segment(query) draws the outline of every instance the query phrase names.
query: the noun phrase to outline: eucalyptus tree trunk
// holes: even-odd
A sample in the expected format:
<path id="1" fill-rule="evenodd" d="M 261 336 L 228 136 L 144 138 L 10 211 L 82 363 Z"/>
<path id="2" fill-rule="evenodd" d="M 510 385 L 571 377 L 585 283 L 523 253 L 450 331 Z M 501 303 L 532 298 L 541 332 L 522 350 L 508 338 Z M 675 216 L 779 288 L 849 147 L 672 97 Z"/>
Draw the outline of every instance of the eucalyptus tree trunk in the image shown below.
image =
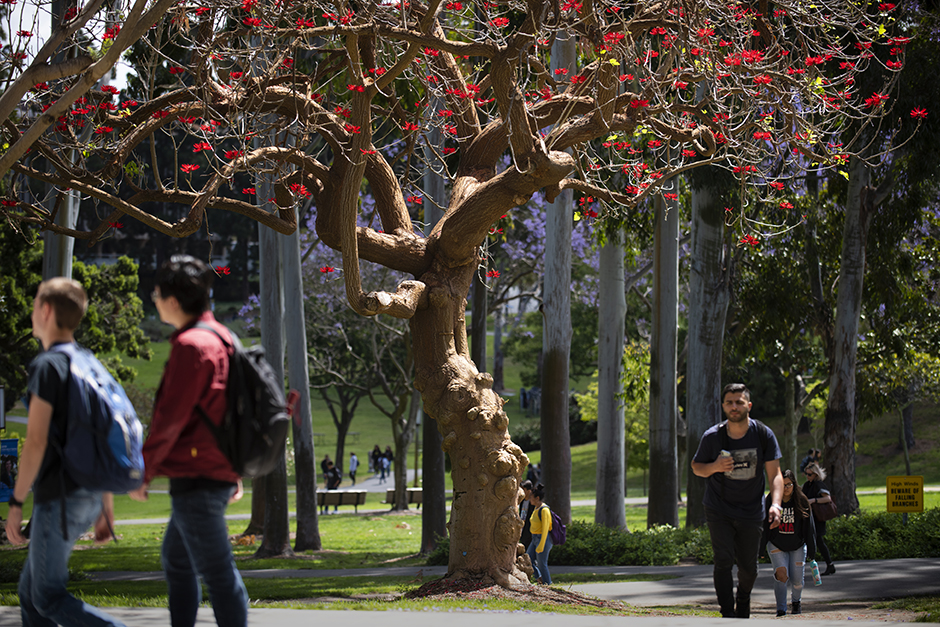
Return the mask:
<path id="1" fill-rule="evenodd" d="M 611 528 L 626 529 L 625 504 L 625 421 L 623 400 L 622 370 L 624 347 L 624 329 L 626 313 L 623 232 L 617 228 L 608 238 L 600 252 L 599 294 L 597 448 L 597 475 L 595 523 Z"/>
<path id="2" fill-rule="evenodd" d="M 494 389 L 497 393 L 502 393 L 505 388 L 504 383 L 504 357 L 501 346 L 502 340 L 503 318 L 503 305 L 498 305 L 494 311 L 494 336 L 493 367 Z"/>
<path id="3" fill-rule="evenodd" d="M 47 230 L 43 234 L 43 253 L 42 276 L 44 281 L 58 276 L 72 278 L 72 271 L 74 247 L 74 237 L 57 234 Z M 46 184 L 46 208 L 54 217 L 55 224 L 70 229 L 75 229 L 78 212 L 78 202 L 77 193 L 73 190 L 55 191 L 53 184 Z M 73 4 L 64 0 L 54 0 L 51 5 L 52 11 L 52 18 L 49 23 L 50 33 L 58 28 L 66 12 Z M 66 51 L 61 49 L 49 60 L 55 64 L 65 60 Z M 85 140 L 89 139 L 92 126 L 81 132 Z M 75 164 L 77 154 L 73 151 L 69 153 L 68 161 Z"/>
<path id="4" fill-rule="evenodd" d="M 259 223 L 260 300 L 262 341 L 266 358 L 280 381 L 284 379 L 284 368 L 282 282 L 281 254 L 277 233 Z M 290 546 L 287 490 L 286 457 L 282 457 L 274 471 L 265 476 L 265 501 L 263 542 L 255 554 L 255 558 L 289 555 L 293 554 Z M 261 192 L 270 191 L 270 186 L 260 187 Z M 272 194 L 259 195 L 259 198 L 271 198 Z"/>
<path id="5" fill-rule="evenodd" d="M 571 460 L 569 422 L 569 363 L 572 332 L 570 300 L 571 268 L 571 246 L 573 195 L 571 190 L 564 190 L 546 209 L 546 245 L 542 311 L 544 316 L 543 333 L 543 355 L 541 389 L 541 450 L 542 482 L 545 486 L 545 502 L 566 522 L 570 521 Z M 574 39 L 564 41 L 557 40 L 553 43 L 551 69 L 565 68 L 572 72 L 576 60 Z"/>
<path id="6" fill-rule="evenodd" d="M 792 367 L 789 371 L 784 373 L 785 389 L 785 411 L 783 432 L 779 442 L 782 450 L 781 470 L 791 469 L 798 474 L 797 430 L 802 412 L 797 403 L 797 376 Z"/>
<path id="7" fill-rule="evenodd" d="M 401 394 L 394 417 L 392 416 L 395 463 L 393 468 L 395 487 L 395 503 L 392 510 L 408 510 L 407 487 L 407 466 L 408 448 L 414 437 L 420 397 L 412 388 Z"/>
<path id="8" fill-rule="evenodd" d="M 292 424 L 292 440 L 294 456 L 296 499 L 296 530 L 294 551 L 318 550 L 322 548 L 318 526 L 317 483 L 310 400 L 309 367 L 307 351 L 306 324 L 295 322 L 305 320 L 303 300 L 303 285 L 301 267 L 300 235 L 299 229 L 289 236 L 279 234 L 284 272 L 285 320 L 294 322 L 286 325 L 286 335 L 289 387 L 298 391 L 300 395 Z"/>
<path id="9" fill-rule="evenodd" d="M 870 171 L 867 164 L 853 156 L 850 160 L 848 197 L 846 207 L 836 311 L 833 359 L 825 424 L 825 446 L 823 460 L 829 472 L 829 482 L 832 496 L 840 512 L 850 513 L 859 509 L 855 490 L 855 453 L 857 414 L 855 399 L 856 391 L 857 342 L 865 266 L 867 235 L 873 212 L 874 191 L 870 186 Z"/>
<path id="10" fill-rule="evenodd" d="M 482 271 L 478 269 L 475 273 L 472 289 L 471 308 L 472 319 L 470 345 L 471 351 L 471 357 L 481 372 L 487 371 L 487 312 L 488 290 L 486 284 L 480 275 Z"/>
<path id="11" fill-rule="evenodd" d="M 447 538 L 447 519 L 445 481 L 445 454 L 442 447 L 442 435 L 433 419 L 425 414 L 421 424 L 423 445 L 421 465 L 422 471 L 422 523 L 421 554 L 431 553 L 438 545 L 440 541 Z M 424 211 L 425 225 L 425 234 L 430 236 L 432 226 L 440 221 L 443 214 L 441 207 L 446 206 L 447 196 L 444 177 L 429 167 L 425 172 L 423 183 L 425 195 Z M 432 125 L 428 132 L 429 141 L 425 148 L 425 156 L 428 163 L 433 162 L 433 153 L 431 146 L 441 145 L 441 131 L 438 125 Z M 441 103 L 435 100 L 434 109 L 439 111 Z"/>
<path id="12" fill-rule="evenodd" d="M 650 476 L 655 479 L 655 485 L 650 491 L 648 502 L 648 526 L 667 525 L 678 527 L 677 409 L 677 374 L 678 264 L 679 214 L 677 201 L 667 201 L 659 194 L 656 198 L 656 220 L 654 236 L 653 313 L 650 370 Z"/>
<path id="13" fill-rule="evenodd" d="M 687 459 L 691 460 L 705 431 L 722 420 L 722 414 L 720 401 L 723 340 L 730 297 L 731 257 L 725 242 L 724 209 L 705 186 L 692 187 L 691 204 L 692 210 L 690 292 L 687 371 L 686 384 Z M 706 523 L 703 503 L 705 480 L 689 472 L 687 483 L 687 504 L 686 527 L 698 527 Z"/>

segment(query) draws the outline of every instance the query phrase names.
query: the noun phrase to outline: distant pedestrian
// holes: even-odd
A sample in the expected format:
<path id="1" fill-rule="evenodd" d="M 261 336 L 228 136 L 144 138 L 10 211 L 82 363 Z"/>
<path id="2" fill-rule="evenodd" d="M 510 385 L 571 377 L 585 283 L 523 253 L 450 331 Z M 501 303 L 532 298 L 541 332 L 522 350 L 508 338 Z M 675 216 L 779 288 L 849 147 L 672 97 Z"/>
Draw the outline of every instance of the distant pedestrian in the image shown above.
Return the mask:
<path id="1" fill-rule="evenodd" d="M 813 462 L 807 465 L 804 471 L 807 480 L 802 487 L 802 492 L 807 498 L 811 506 L 816 503 L 826 503 L 832 500 L 830 492 L 824 481 L 827 475 L 825 470 L 817 463 Z M 826 521 L 814 517 L 816 543 L 821 555 L 826 560 L 827 568 L 821 575 L 828 575 L 835 574 L 836 570 L 824 537 L 826 533 Z"/>
<path id="2" fill-rule="evenodd" d="M 538 483 L 532 490 L 529 496 L 529 502 L 532 508 L 529 518 L 530 522 L 531 540 L 527 549 L 536 579 L 539 584 L 551 585 L 552 581 L 548 566 L 548 558 L 553 545 L 550 532 L 552 528 L 552 515 L 548 506 L 543 502 L 544 494 L 544 484 Z"/>
<path id="3" fill-rule="evenodd" d="M 325 473 L 325 487 L 327 491 L 337 490 L 341 483 L 342 475 L 341 471 L 336 467 L 332 461 L 328 461 Z M 328 514 L 328 506 L 324 505 L 322 512 L 322 514 Z M 338 511 L 338 506 L 334 506 L 334 512 Z"/>
<path id="4" fill-rule="evenodd" d="M 791 615 L 801 615 L 801 599 L 804 583 L 806 562 L 815 560 L 816 547 L 815 532 L 810 504 L 797 483 L 793 471 L 788 469 L 783 472 L 783 495 L 781 504 L 780 523 L 776 528 L 771 528 L 769 522 L 765 522 L 763 540 L 766 544 L 767 553 L 774 567 L 774 584 L 777 618 L 787 615 L 787 587 L 791 587 Z M 771 507 L 771 499 L 766 499 L 766 510 L 768 514 Z"/>
<path id="5" fill-rule="evenodd" d="M 357 456 L 355 452 L 351 452 L 350 457 L 348 469 L 348 473 L 351 480 L 353 487 L 356 483 L 356 476 L 357 470 L 359 466 L 359 461 Z"/>
<path id="6" fill-rule="evenodd" d="M 742 383 L 726 385 L 722 392 L 722 408 L 728 420 L 705 430 L 691 464 L 693 474 L 706 478 L 704 499 L 705 513 L 714 554 L 714 583 L 722 617 L 750 618 L 750 594 L 757 577 L 759 552 L 762 534 L 764 512 L 765 472 L 770 484 L 770 504 L 767 516 L 772 530 L 780 524 L 783 483 L 779 462 L 782 456 L 776 438 L 771 430 L 761 423 L 748 417 L 751 404 L 749 391 Z M 738 590 L 734 591 L 733 567 L 738 566 Z"/>
<path id="7" fill-rule="evenodd" d="M 330 454 L 326 454 L 323 459 L 320 463 L 322 473 L 325 475 L 327 471 L 329 465 L 332 461 L 329 455 Z"/>
<path id="8" fill-rule="evenodd" d="M 386 446 L 384 454 L 388 462 L 387 469 L 390 475 L 391 471 L 392 465 L 394 461 L 394 452 L 390 446 Z"/>
<path id="9" fill-rule="evenodd" d="M 532 508 L 529 498 L 532 492 L 533 486 L 532 481 L 526 480 L 520 486 L 524 493 L 524 497 L 519 507 L 520 518 L 524 521 L 520 539 L 520 543 L 527 548 L 531 541 L 532 537 L 529 518 Z"/>
<path id="10" fill-rule="evenodd" d="M 388 458 L 383 455 L 380 455 L 377 460 L 376 464 L 377 463 L 380 469 L 380 474 L 379 483 L 385 483 L 389 472 L 389 462 Z"/>
<path id="11" fill-rule="evenodd" d="M 382 452 L 378 444 L 376 444 L 370 454 L 371 466 L 372 466 L 373 476 L 378 476 L 381 470 L 381 465 L 380 460 L 383 456 Z"/>
<path id="12" fill-rule="evenodd" d="M 808 451 L 806 456 L 801 460 L 799 468 L 801 473 L 805 471 L 805 467 L 811 463 L 818 463 L 821 459 L 821 450 L 812 448 L 808 450 Z"/>

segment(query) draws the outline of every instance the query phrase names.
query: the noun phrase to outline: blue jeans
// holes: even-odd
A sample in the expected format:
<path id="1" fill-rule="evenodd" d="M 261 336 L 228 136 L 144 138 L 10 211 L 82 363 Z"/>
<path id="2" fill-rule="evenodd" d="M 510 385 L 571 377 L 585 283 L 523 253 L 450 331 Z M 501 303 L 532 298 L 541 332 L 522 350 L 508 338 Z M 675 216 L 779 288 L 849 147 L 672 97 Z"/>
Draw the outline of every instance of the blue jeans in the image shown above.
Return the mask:
<path id="1" fill-rule="evenodd" d="M 714 554 L 713 580 L 722 616 L 748 618 L 750 595 L 757 577 L 758 567 L 758 556 L 763 530 L 763 522 L 759 520 L 744 520 L 724 515 L 706 506 L 705 512 Z M 735 596 L 732 570 L 735 563 L 738 568 L 738 588 Z M 738 606 L 737 611 L 735 605 L 736 599 Z"/>
<path id="2" fill-rule="evenodd" d="M 794 551 L 782 551 L 768 541 L 767 551 L 774 569 L 774 588 L 776 603 L 776 610 L 785 612 L 787 608 L 787 588 L 789 583 L 792 588 L 792 602 L 797 603 L 801 602 L 801 597 L 804 581 L 806 549 L 805 545 Z M 778 577 L 778 571 L 781 567 L 786 570 L 779 575 L 785 578 L 782 582 Z"/>
<path id="3" fill-rule="evenodd" d="M 245 627 L 247 623 L 248 596 L 240 574 L 236 568 L 224 516 L 228 501 L 234 492 L 234 487 L 195 490 L 172 496 L 172 512 L 164 538 L 161 557 L 169 592 L 169 607 L 172 627 L 194 627 L 202 595 L 199 576 L 207 587 L 217 624 L 221 627 Z"/>
<path id="4" fill-rule="evenodd" d="M 102 506 L 102 493 L 79 488 L 66 497 L 67 538 L 63 537 L 61 518 L 62 500 L 34 504 L 31 520 L 30 540 L 27 558 L 20 576 L 18 590 L 23 627 L 52 627 L 59 625 L 70 627 L 101 626 L 106 625 L 124 627 L 122 623 L 94 607 L 77 599 L 67 591 L 69 557 L 76 541 L 98 519 Z"/>
<path id="5" fill-rule="evenodd" d="M 541 534 L 533 534 L 532 539 L 527 549 L 527 554 L 529 555 L 536 578 L 549 585 L 552 583 L 551 577 L 547 563 L 549 554 L 553 545 L 551 534 L 547 533 L 545 545 L 542 552 L 537 554 L 536 550 L 541 540 Z"/>

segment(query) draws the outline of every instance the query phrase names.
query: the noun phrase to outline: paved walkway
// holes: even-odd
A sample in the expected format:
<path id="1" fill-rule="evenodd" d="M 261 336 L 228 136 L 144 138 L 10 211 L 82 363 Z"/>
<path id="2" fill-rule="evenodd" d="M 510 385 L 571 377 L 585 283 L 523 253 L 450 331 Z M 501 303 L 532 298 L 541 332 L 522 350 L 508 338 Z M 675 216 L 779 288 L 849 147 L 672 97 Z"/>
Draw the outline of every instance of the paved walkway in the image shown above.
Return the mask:
<path id="1" fill-rule="evenodd" d="M 837 574 L 823 578 L 823 585 L 815 588 L 808 577 L 803 600 L 806 611 L 800 622 L 806 627 L 825 627 L 843 623 L 812 619 L 813 605 L 818 602 L 871 600 L 940 593 L 940 559 L 903 559 L 905 560 L 839 562 Z M 614 574 L 660 574 L 674 577 L 658 581 L 582 584 L 570 588 L 590 595 L 643 607 L 700 606 L 716 610 L 710 566 L 681 566 L 659 567 L 625 566 L 621 567 L 554 567 L 552 573 L 579 572 Z M 448 612 L 446 619 L 434 611 L 418 612 L 316 611 L 304 610 L 250 609 L 249 624 L 253 626 L 309 627 L 311 623 L 340 624 L 344 627 L 372 627 L 379 622 L 386 627 L 439 627 L 445 619 L 450 627 L 479 627 L 480 612 Z M 623 618 L 590 616 L 565 616 L 541 613 L 493 611 L 485 618 L 488 627 L 622 627 Z M 442 567 L 399 567 L 382 569 L 241 571 L 246 578 L 376 576 L 440 577 L 446 569 Z M 771 566 L 763 563 L 751 601 L 756 615 L 749 625 L 769 627 L 774 618 L 768 618 L 774 603 Z M 117 608 L 108 611 L 131 627 L 166 627 L 169 618 L 166 609 Z M 728 624 L 725 620 L 694 617 L 630 617 L 631 627 L 706 627 Z M 162 578 L 161 573 L 100 573 L 93 577 L 100 580 L 145 580 Z M 18 608 L 0 607 L 0 625 L 14 627 L 21 625 Z M 214 625 L 214 620 L 210 609 L 200 609 L 198 625 Z"/>

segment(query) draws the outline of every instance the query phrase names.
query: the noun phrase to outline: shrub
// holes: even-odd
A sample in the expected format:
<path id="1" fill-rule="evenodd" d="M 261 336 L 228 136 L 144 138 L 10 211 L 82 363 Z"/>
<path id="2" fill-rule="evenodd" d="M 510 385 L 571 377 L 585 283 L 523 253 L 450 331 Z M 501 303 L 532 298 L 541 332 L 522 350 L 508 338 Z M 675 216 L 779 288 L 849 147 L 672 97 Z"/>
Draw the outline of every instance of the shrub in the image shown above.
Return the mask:
<path id="1" fill-rule="evenodd" d="M 560 565 L 674 565 L 683 557 L 688 554 L 688 547 L 694 532 L 676 529 L 668 526 L 661 526 L 646 530 L 634 532 L 609 528 L 592 523 L 575 520 L 568 528 L 566 544 L 552 548 L 551 562 Z"/>
<path id="2" fill-rule="evenodd" d="M 901 515 L 887 512 L 867 513 L 850 516 L 843 516 L 827 522 L 826 542 L 834 560 L 857 560 L 940 557 L 940 507 L 920 513 L 910 514 L 906 526 Z"/>

